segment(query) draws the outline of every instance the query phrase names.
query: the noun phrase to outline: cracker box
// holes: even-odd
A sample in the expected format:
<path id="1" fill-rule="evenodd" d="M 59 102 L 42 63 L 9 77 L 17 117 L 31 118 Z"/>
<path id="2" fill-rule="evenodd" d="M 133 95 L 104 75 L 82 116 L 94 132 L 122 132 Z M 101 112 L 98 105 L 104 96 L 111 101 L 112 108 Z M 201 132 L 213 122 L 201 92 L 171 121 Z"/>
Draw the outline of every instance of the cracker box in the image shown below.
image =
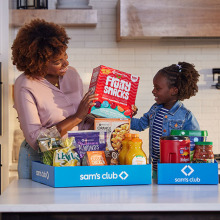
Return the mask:
<path id="1" fill-rule="evenodd" d="M 90 83 L 89 90 L 91 94 L 95 93 L 99 95 L 98 100 L 94 101 L 97 104 L 90 109 L 89 113 L 106 118 L 132 118 L 132 113 L 131 106 L 135 104 L 135 101 L 140 77 L 111 68 L 101 65 L 93 70 L 93 72 Z"/>
<path id="2" fill-rule="evenodd" d="M 100 131 L 107 132 L 107 139 L 106 150 L 110 150 L 120 151 L 121 147 L 121 142 L 124 138 L 125 133 L 129 133 L 130 131 L 130 119 L 125 118 L 121 119 L 117 119 L 101 118 L 95 118 L 94 125 L 94 130 Z"/>

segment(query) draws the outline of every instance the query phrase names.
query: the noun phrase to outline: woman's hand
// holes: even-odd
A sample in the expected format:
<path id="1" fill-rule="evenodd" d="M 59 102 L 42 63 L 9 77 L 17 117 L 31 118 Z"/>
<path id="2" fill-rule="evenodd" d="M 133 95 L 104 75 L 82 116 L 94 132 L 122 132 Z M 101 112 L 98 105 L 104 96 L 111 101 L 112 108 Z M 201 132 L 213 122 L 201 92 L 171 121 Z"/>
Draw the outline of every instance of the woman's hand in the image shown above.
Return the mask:
<path id="1" fill-rule="evenodd" d="M 137 106 L 133 105 L 132 106 L 132 116 L 135 116 L 137 114 L 138 110 Z"/>
<path id="2" fill-rule="evenodd" d="M 96 100 L 98 100 L 97 96 L 99 95 L 97 94 L 90 95 L 90 91 L 88 92 L 87 92 L 81 101 L 78 107 L 78 109 L 75 115 L 78 118 L 83 120 L 86 116 L 88 113 L 89 108 L 95 105 L 96 104 L 91 101 Z"/>
<path id="3" fill-rule="evenodd" d="M 87 92 L 81 101 L 78 107 L 76 114 L 70 116 L 57 124 L 56 126 L 62 137 L 69 131 L 74 127 L 81 123 L 88 113 L 89 108 L 94 105 L 96 104 L 91 102 L 94 100 L 97 100 L 97 94 L 90 95 L 90 92 Z"/>

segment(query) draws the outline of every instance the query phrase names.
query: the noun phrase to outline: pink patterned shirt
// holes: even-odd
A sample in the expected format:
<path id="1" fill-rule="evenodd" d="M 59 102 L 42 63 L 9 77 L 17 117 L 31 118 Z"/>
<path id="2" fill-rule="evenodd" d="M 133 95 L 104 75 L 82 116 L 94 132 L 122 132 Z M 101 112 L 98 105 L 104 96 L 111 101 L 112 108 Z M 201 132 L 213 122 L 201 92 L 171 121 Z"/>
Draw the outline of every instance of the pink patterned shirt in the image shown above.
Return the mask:
<path id="1" fill-rule="evenodd" d="M 59 122 L 76 113 L 81 100 L 83 96 L 83 88 L 82 81 L 78 73 L 73 67 L 69 67 L 67 71 L 64 76 L 60 77 L 59 81 L 60 89 L 57 88 L 46 80 L 44 78 L 39 80 L 35 79 L 29 79 L 26 75 L 22 74 L 16 79 L 14 87 L 14 107 L 17 111 L 18 115 L 18 119 L 20 122 L 20 126 L 24 134 L 25 139 L 30 146 L 36 150 L 38 149 L 37 138 L 40 132 L 59 123 Z M 81 130 L 84 123 L 80 123 L 79 126 L 74 127 L 73 130 Z"/>

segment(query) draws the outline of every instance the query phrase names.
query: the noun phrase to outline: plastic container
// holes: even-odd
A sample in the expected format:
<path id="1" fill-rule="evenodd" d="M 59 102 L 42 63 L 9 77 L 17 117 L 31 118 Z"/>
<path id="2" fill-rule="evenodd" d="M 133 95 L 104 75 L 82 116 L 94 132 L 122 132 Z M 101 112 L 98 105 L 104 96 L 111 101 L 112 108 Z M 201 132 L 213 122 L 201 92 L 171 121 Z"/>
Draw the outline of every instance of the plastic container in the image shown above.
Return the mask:
<path id="1" fill-rule="evenodd" d="M 125 165 L 125 158 L 127 153 L 129 149 L 129 147 L 128 143 L 132 138 L 131 133 L 126 133 L 125 136 L 125 138 L 122 142 L 122 149 L 119 154 L 119 161 L 120 165 Z"/>
<path id="2" fill-rule="evenodd" d="M 142 149 L 142 141 L 139 137 L 139 134 L 135 134 L 131 141 L 129 141 L 129 149 L 126 155 L 125 162 L 126 165 L 146 165 L 147 161 L 147 159 L 146 155 Z"/>
<path id="3" fill-rule="evenodd" d="M 171 131 L 170 135 L 183 136 L 188 136 L 190 139 L 190 161 L 194 160 L 193 159 L 194 152 L 195 146 L 195 142 L 205 142 L 207 140 L 208 132 L 205 130 L 171 130 Z"/>
<path id="4" fill-rule="evenodd" d="M 160 162 L 163 163 L 189 163 L 190 161 L 190 141 L 189 137 L 183 136 L 165 136 L 160 138 Z"/>
<path id="5" fill-rule="evenodd" d="M 213 142 L 196 142 L 195 145 L 195 149 L 193 157 L 193 161 L 191 162 L 196 163 L 214 163 L 214 156 L 212 148 L 213 148 Z"/>

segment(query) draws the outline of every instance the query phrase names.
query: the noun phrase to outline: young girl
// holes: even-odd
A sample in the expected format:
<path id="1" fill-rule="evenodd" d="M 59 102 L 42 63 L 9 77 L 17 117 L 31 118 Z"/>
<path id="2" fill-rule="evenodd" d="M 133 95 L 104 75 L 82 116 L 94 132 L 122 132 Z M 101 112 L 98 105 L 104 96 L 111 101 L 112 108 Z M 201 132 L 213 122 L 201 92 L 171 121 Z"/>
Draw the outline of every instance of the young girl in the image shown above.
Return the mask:
<path id="1" fill-rule="evenodd" d="M 198 88 L 197 84 L 199 76 L 198 72 L 194 69 L 194 65 L 184 62 L 179 62 L 177 65 L 173 64 L 158 71 L 158 73 L 154 76 L 153 83 L 154 87 L 152 92 L 155 97 L 156 103 L 152 106 L 148 112 L 143 115 L 140 119 L 132 118 L 131 123 L 131 130 L 142 131 L 149 127 L 149 159 L 150 163 L 152 162 L 153 167 L 153 171 L 157 171 L 157 162 L 160 157 L 160 149 L 159 144 L 161 136 L 169 136 L 172 129 L 182 130 L 199 130 L 200 128 L 198 123 L 191 111 L 186 108 L 181 101 L 188 99 L 193 96 L 198 92 Z M 136 115 L 137 110 L 136 106 L 134 106 L 133 109 Z M 153 176 L 157 173 L 153 172 Z"/>

